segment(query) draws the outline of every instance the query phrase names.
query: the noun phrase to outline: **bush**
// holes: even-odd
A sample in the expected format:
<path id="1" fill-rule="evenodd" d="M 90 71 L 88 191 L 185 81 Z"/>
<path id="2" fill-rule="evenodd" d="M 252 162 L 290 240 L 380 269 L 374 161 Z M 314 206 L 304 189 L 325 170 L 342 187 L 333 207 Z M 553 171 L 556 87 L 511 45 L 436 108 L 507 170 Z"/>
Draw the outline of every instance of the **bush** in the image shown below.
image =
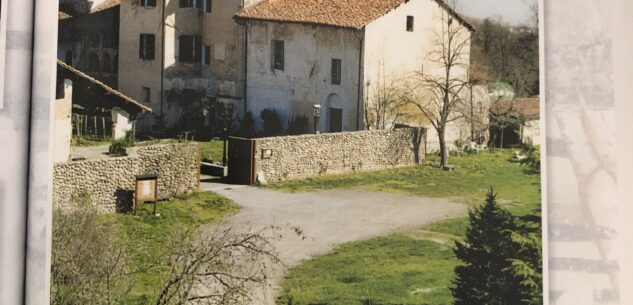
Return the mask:
<path id="1" fill-rule="evenodd" d="M 55 211 L 53 219 L 51 275 L 52 279 L 51 288 L 51 304 L 120 304 L 124 303 L 132 281 L 129 276 L 127 252 L 123 242 L 124 238 L 116 238 L 113 228 L 99 220 L 99 216 L 95 208 L 89 205 L 89 196 L 81 195 L 78 203 L 71 212 L 65 212 Z"/>
<path id="2" fill-rule="evenodd" d="M 112 142 L 109 149 L 109 154 L 112 156 L 126 156 L 126 148 L 131 147 L 135 146 L 136 141 L 135 140 L 135 133 L 132 131 L 127 131 L 124 139 L 114 140 Z"/>
<path id="3" fill-rule="evenodd" d="M 309 120 L 307 116 L 302 115 L 300 116 L 294 116 L 289 122 L 287 130 L 287 134 L 290 135 L 297 135 L 306 134 L 310 132 L 309 129 Z"/>
<path id="4" fill-rule="evenodd" d="M 257 132 L 256 127 L 255 121 L 251 112 L 250 111 L 245 114 L 244 118 L 241 119 L 239 123 L 239 127 L 235 135 L 246 138 L 251 138 L 256 137 Z"/>
<path id="5" fill-rule="evenodd" d="M 283 129 L 281 121 L 278 116 L 276 110 L 270 109 L 264 109 L 260 114 L 263 124 L 262 136 L 266 137 L 277 136 L 283 135 Z"/>
<path id="6" fill-rule="evenodd" d="M 533 173 L 540 173 L 541 164 L 540 155 L 540 147 L 530 144 L 525 144 L 522 148 L 522 152 L 525 156 L 525 158 L 521 159 L 520 162 L 521 165 L 526 165 L 528 168 L 528 172 Z"/>

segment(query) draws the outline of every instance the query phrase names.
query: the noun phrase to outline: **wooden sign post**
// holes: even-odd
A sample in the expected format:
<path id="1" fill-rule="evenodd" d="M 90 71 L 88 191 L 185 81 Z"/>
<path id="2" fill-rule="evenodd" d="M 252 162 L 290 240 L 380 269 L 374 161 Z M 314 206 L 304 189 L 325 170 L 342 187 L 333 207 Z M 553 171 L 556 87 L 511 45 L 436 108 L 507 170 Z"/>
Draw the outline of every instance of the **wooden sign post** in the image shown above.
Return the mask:
<path id="1" fill-rule="evenodd" d="M 148 175 L 140 175 L 136 176 L 134 203 L 134 215 L 136 215 L 140 204 L 144 202 L 154 202 L 154 215 L 157 215 L 158 189 L 158 175 L 154 174 L 150 174 Z"/>

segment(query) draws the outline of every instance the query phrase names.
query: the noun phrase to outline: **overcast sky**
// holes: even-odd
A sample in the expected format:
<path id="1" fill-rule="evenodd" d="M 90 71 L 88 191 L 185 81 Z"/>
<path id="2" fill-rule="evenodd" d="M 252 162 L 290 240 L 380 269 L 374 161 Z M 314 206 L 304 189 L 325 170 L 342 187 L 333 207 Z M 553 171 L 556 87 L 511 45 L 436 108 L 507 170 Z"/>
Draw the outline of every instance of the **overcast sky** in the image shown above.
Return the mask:
<path id="1" fill-rule="evenodd" d="M 527 24 L 530 19 L 530 12 L 528 4 L 537 2 L 537 0 L 458 0 L 456 10 L 463 15 L 482 19 L 488 17 L 493 17 L 497 16 L 511 24 L 516 25 L 520 25 Z"/>

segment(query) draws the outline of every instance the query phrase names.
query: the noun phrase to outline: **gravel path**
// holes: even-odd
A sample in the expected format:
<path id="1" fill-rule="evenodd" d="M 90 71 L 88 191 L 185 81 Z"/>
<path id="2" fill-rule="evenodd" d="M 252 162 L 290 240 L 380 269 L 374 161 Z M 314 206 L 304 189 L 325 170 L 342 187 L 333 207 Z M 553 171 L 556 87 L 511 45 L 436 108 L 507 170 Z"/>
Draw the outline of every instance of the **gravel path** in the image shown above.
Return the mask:
<path id="1" fill-rule="evenodd" d="M 296 193 L 289 193 L 260 188 L 209 183 L 201 183 L 201 190 L 206 191 L 213 191 L 234 201 L 243 207 L 239 213 L 227 220 L 232 226 L 242 228 L 262 229 L 272 225 L 281 227 L 282 238 L 274 244 L 284 264 L 291 267 L 313 256 L 327 253 L 337 245 L 352 241 L 363 240 L 396 232 L 403 231 L 446 219 L 465 216 L 467 211 L 467 205 L 449 199 L 420 197 L 401 194 L 370 192 L 357 189 L 344 189 Z M 258 292 L 259 302 L 253 305 L 272 305 L 286 270 L 281 269 L 273 271 L 271 285 L 266 291 Z M 299 237 L 293 230 L 298 227 L 304 233 Z"/>

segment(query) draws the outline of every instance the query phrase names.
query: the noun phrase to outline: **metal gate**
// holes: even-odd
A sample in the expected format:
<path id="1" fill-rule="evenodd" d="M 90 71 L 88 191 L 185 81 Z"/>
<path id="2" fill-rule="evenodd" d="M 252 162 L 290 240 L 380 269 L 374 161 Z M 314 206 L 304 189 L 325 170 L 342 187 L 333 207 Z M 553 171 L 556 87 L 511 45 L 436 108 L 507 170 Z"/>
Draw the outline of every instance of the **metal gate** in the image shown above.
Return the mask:
<path id="1" fill-rule="evenodd" d="M 228 158 L 228 178 L 230 183 L 234 184 L 251 185 L 255 184 L 255 151 L 256 141 L 252 139 L 248 139 L 233 137 L 229 137 Z"/>

